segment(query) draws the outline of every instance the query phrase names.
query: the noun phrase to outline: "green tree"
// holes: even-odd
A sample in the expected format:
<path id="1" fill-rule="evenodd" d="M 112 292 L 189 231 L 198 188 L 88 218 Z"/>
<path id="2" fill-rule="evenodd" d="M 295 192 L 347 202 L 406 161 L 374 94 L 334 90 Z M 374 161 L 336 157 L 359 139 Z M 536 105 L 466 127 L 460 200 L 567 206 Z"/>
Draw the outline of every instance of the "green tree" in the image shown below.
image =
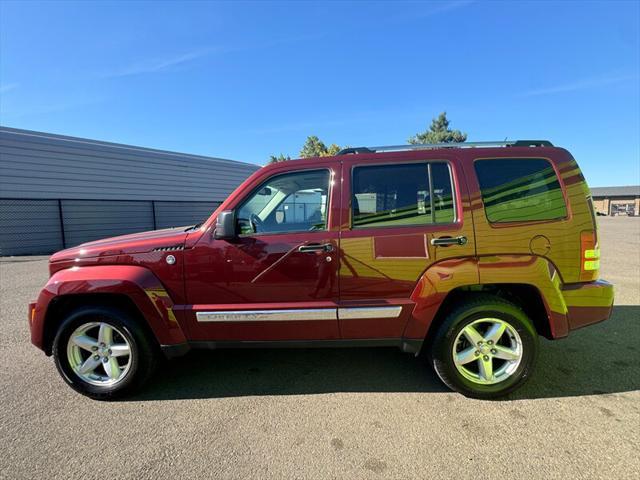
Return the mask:
<path id="1" fill-rule="evenodd" d="M 308 136 L 300 152 L 300 158 L 335 156 L 343 148 L 336 144 L 332 144 L 327 147 L 325 143 L 320 140 L 317 136 Z"/>
<path id="2" fill-rule="evenodd" d="M 290 156 L 286 156 L 282 154 L 278 156 L 271 155 L 269 159 L 269 164 L 287 161 L 291 160 Z"/>
<path id="3" fill-rule="evenodd" d="M 311 136 L 308 136 L 300 152 L 300 158 L 319 157 L 326 153 L 327 149 L 326 145 L 316 136 L 315 135 Z"/>
<path id="4" fill-rule="evenodd" d="M 300 152 L 300 158 L 321 157 L 334 156 L 344 148 L 336 144 L 332 144 L 327 147 L 325 143 L 320 140 L 316 135 L 308 136 Z M 269 164 L 286 161 L 290 161 L 291 157 L 281 154 L 278 156 L 271 155 L 268 162 Z"/>
<path id="5" fill-rule="evenodd" d="M 467 134 L 457 130 L 451 130 L 449 127 L 449 121 L 446 116 L 446 112 L 442 112 L 438 117 L 433 119 L 429 129 L 424 132 L 416 134 L 408 139 L 409 144 L 420 144 L 425 143 L 429 144 L 438 143 L 465 142 L 467 138 Z"/>
<path id="6" fill-rule="evenodd" d="M 326 152 L 320 156 L 333 156 L 335 155 L 342 150 L 342 149 L 343 148 L 336 144 L 331 144 L 328 148 L 327 146 Z"/>

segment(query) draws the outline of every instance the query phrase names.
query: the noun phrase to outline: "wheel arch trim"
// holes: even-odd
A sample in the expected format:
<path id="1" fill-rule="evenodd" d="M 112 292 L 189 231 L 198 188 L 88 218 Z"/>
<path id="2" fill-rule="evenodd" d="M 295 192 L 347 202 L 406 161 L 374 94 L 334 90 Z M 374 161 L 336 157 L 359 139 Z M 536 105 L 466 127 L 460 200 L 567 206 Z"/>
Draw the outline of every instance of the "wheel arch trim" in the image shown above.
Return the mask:
<path id="1" fill-rule="evenodd" d="M 185 342 L 186 338 L 174 311 L 172 299 L 158 278 L 148 269 L 138 266 L 110 266 L 99 266 L 75 267 L 56 272 L 41 291 L 30 319 L 31 339 L 33 344 L 50 354 L 50 338 L 45 334 L 53 322 L 60 321 L 50 314 L 52 305 L 63 299 L 71 299 L 81 301 L 81 296 L 98 295 L 115 295 L 127 297 L 151 330 L 157 341 L 162 344 L 173 344 Z"/>
<path id="2" fill-rule="evenodd" d="M 499 286 L 527 286 L 536 290 L 544 307 L 549 338 L 564 338 L 569 332 L 567 308 L 562 292 L 562 281 L 557 269 L 548 259 L 533 255 L 498 255 L 459 259 L 450 259 L 434 264 L 424 272 L 411 295 L 411 299 L 415 304 L 412 314 L 406 326 L 404 334 L 405 338 L 427 338 L 433 321 L 437 318 L 450 295 L 463 291 L 473 292 Z"/>

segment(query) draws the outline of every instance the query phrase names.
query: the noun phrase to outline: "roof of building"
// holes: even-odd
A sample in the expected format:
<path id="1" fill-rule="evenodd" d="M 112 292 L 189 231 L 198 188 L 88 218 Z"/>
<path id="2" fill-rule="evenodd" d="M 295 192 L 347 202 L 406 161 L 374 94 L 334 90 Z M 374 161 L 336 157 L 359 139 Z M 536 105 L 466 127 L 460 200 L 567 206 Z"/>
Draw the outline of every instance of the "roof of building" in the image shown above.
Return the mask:
<path id="1" fill-rule="evenodd" d="M 634 185 L 630 186 L 623 186 L 601 187 L 597 187 L 591 188 L 591 192 L 593 197 L 629 197 L 640 196 L 640 185 Z"/>
<path id="2" fill-rule="evenodd" d="M 90 148 L 94 148 L 107 147 L 113 149 L 118 149 L 136 154 L 137 153 L 144 155 L 146 153 L 170 157 L 178 157 L 183 160 L 188 159 L 211 161 L 233 164 L 238 164 L 242 166 L 253 165 L 246 162 L 217 157 L 213 157 L 158 149 L 118 143 L 85 138 L 59 134 L 37 131 L 16 128 L 0 125 L 0 135 L 8 135 L 21 136 L 29 139 L 34 142 L 39 142 L 44 143 L 48 141 L 67 142 L 70 144 L 84 145 Z M 255 166 L 256 170 L 260 166 Z"/>
<path id="3" fill-rule="evenodd" d="M 4 127 L 0 127 L 0 191 L 3 198 L 22 199 L 109 200 L 137 200 L 221 202 L 242 182 L 261 167 L 257 165 L 232 160 L 180 153 L 101 141 Z"/>

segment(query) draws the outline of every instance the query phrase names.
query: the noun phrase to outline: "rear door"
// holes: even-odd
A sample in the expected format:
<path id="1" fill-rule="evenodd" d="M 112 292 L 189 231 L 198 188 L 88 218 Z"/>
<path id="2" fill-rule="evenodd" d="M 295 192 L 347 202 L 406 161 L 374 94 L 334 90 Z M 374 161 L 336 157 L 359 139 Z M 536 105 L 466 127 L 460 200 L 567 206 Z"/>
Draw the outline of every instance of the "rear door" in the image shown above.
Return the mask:
<path id="1" fill-rule="evenodd" d="M 429 266 L 446 259 L 475 256 L 475 245 L 471 213 L 462 208 L 469 202 L 465 183 L 460 181 L 462 169 L 457 158 L 450 154 L 443 155 L 436 152 L 407 152 L 409 153 L 368 156 L 356 155 L 345 157 L 343 164 L 343 183 L 339 278 L 340 292 L 339 322 L 342 338 L 401 338 L 413 307 L 410 296 L 422 274 Z"/>

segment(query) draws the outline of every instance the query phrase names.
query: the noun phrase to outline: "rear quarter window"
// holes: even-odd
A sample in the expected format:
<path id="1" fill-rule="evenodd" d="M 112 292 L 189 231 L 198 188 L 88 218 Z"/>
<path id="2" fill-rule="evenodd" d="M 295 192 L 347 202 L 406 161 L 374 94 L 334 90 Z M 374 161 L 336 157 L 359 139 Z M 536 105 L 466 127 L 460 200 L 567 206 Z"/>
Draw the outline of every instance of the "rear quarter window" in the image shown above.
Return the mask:
<path id="1" fill-rule="evenodd" d="M 502 158 L 477 160 L 474 164 L 480 187 L 483 203 L 488 220 L 493 223 L 541 221 L 567 218 L 567 210 L 562 190 L 554 169 L 548 160 L 539 158 Z"/>

